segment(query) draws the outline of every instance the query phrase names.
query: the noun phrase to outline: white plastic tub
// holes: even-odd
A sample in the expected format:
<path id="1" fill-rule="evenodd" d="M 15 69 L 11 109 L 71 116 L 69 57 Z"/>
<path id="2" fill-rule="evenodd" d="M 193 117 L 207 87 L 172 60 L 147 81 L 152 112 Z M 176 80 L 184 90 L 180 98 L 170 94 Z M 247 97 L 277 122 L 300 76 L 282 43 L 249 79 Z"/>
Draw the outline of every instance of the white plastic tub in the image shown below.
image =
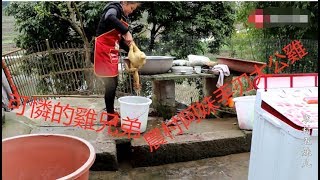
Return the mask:
<path id="1" fill-rule="evenodd" d="M 120 106 L 121 126 L 125 126 L 127 127 L 131 126 L 131 124 L 128 120 L 127 117 L 131 121 L 137 118 L 137 122 L 140 122 L 140 127 L 139 127 L 138 123 L 132 124 L 132 134 L 133 133 L 139 132 L 142 133 L 146 131 L 147 123 L 148 119 L 149 107 L 152 102 L 152 100 L 148 98 L 139 96 L 126 96 L 118 99 Z"/>
<path id="2" fill-rule="evenodd" d="M 234 98 L 235 105 L 239 127 L 241 129 L 248 130 L 252 130 L 253 128 L 254 118 L 254 114 L 255 102 L 256 96 L 244 96 L 240 97 Z"/>
<path id="3" fill-rule="evenodd" d="M 295 129 L 270 114 L 266 112 L 262 112 L 259 110 L 256 114 L 256 121 L 253 131 L 249 167 L 248 180 L 271 180 L 275 179 L 282 180 L 318 180 L 318 130 L 313 128 L 313 134 L 309 136 L 311 145 L 304 145 L 304 139 L 306 136 L 303 131 Z M 312 155 L 308 157 L 302 155 L 303 151 L 305 147 L 309 147 Z M 310 161 L 311 167 L 303 167 L 305 158 Z"/>
<path id="4" fill-rule="evenodd" d="M 306 104 L 303 99 L 306 97 L 318 97 L 318 73 L 307 73 L 305 74 L 280 74 L 263 76 L 259 77 L 260 81 L 255 80 L 254 84 L 257 89 L 255 108 L 255 122 L 253 128 L 250 155 L 250 159 L 248 175 L 248 180 L 318 180 L 318 104 Z M 301 113 L 310 114 L 309 123 L 311 130 L 307 135 L 303 131 L 304 124 L 302 124 L 303 117 Z M 310 150 L 309 155 L 304 155 L 306 147 Z M 308 159 L 310 166 L 305 166 Z"/>

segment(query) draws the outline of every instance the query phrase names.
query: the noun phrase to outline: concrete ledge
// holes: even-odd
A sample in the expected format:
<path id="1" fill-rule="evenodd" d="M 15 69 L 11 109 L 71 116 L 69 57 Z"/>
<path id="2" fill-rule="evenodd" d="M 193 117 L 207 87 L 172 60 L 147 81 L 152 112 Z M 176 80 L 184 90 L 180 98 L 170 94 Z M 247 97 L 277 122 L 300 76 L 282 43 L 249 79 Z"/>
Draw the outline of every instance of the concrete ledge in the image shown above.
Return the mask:
<path id="1" fill-rule="evenodd" d="M 23 116 L 17 116 L 16 113 L 12 112 L 4 112 L 6 120 L 4 124 L 2 126 L 2 139 L 3 139 L 20 135 L 30 134 L 30 133 L 34 127 L 36 127 L 34 122 L 33 122 L 29 119 Z"/>
<path id="2" fill-rule="evenodd" d="M 107 141 L 101 141 L 89 142 L 95 147 L 96 153 L 96 159 L 93 165 L 90 169 L 90 170 L 95 171 L 109 171 L 118 170 L 117 152 L 115 140 L 109 140 Z"/>
<path id="3" fill-rule="evenodd" d="M 252 133 L 252 131 L 244 130 L 243 131 L 244 135 L 245 134 L 246 141 L 248 144 L 247 149 L 248 147 L 247 151 L 250 152 L 251 148 Z"/>
<path id="4" fill-rule="evenodd" d="M 201 123 L 194 125 L 199 126 L 196 133 L 192 128 L 188 134 L 177 136 L 172 140 L 167 138 L 168 143 L 160 146 L 160 148 L 153 152 L 150 152 L 150 148 L 148 144 L 141 139 L 136 139 L 131 142 L 132 146 L 132 158 L 131 162 L 134 167 L 153 166 L 171 163 L 188 161 L 202 159 L 211 157 L 222 156 L 237 153 L 248 152 L 250 149 L 251 138 L 246 134 L 233 125 L 232 119 L 227 121 L 219 120 L 207 120 L 202 126 Z M 202 128 L 204 132 L 200 132 Z"/>
<path id="5" fill-rule="evenodd" d="M 174 139 L 166 138 L 167 143 L 163 145 L 158 149 L 150 153 L 150 147 L 144 139 L 142 133 L 140 138 L 132 139 L 130 145 L 130 140 L 126 137 L 110 137 L 107 133 L 107 128 L 102 132 L 98 133 L 94 131 L 86 130 L 77 127 L 53 126 L 45 122 L 33 121 L 23 116 L 18 116 L 12 112 L 6 113 L 6 122 L 2 128 L 2 138 L 15 136 L 15 135 L 40 133 L 65 134 L 76 136 L 87 140 L 93 145 L 96 151 L 96 160 L 90 170 L 95 171 L 113 171 L 119 169 L 119 163 L 130 160 L 133 167 L 150 166 L 195 160 L 250 151 L 252 132 L 239 129 L 236 118 L 210 119 L 205 119 L 198 123 L 193 122 L 190 126 L 188 130 L 184 129 L 182 135 L 174 136 Z M 147 132 L 155 128 L 161 129 L 162 118 L 150 117 L 148 123 Z"/>

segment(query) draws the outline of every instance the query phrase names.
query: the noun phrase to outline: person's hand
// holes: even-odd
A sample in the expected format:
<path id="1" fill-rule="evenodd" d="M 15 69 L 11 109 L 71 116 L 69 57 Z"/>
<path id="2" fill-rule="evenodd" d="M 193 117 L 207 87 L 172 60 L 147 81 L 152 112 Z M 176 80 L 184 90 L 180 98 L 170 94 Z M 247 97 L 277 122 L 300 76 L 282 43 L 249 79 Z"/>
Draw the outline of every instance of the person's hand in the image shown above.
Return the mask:
<path id="1" fill-rule="evenodd" d="M 123 35 L 123 37 L 127 45 L 130 46 L 133 41 L 133 39 L 131 33 L 128 31 L 127 33 Z"/>

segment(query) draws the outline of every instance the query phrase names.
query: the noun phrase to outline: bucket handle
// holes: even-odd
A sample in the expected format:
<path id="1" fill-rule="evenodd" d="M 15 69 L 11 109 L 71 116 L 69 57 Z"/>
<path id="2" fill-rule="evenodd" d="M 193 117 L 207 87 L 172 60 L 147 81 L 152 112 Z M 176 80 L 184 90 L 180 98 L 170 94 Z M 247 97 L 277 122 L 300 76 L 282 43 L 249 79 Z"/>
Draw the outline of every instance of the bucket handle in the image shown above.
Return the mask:
<path id="1" fill-rule="evenodd" d="M 147 108 L 146 109 L 141 115 L 140 115 L 135 118 L 132 119 L 138 119 L 148 111 L 149 107 Z"/>

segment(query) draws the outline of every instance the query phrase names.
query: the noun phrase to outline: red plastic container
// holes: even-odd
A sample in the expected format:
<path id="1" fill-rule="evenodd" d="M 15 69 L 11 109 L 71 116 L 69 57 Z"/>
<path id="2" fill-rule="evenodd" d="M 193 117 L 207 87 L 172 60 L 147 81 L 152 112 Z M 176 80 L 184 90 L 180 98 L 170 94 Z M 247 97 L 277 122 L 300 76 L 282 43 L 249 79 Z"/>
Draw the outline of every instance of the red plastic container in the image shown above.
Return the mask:
<path id="1" fill-rule="evenodd" d="M 37 179 L 46 180 L 56 180 L 54 179 L 65 180 L 69 179 L 85 180 L 89 180 L 89 169 L 95 161 L 95 151 L 92 145 L 87 141 L 77 137 L 67 135 L 55 134 L 32 134 L 28 135 L 16 136 L 2 140 L 2 179 L 7 180 L 33 180 Z"/>
<path id="2" fill-rule="evenodd" d="M 249 74 L 255 71 L 255 65 L 259 68 L 260 68 L 267 64 L 266 63 L 254 61 L 245 60 L 241 59 L 230 58 L 224 57 L 219 57 L 218 56 L 217 61 L 219 64 L 223 64 L 227 65 L 229 69 L 235 71 L 243 73 L 247 73 Z"/>

